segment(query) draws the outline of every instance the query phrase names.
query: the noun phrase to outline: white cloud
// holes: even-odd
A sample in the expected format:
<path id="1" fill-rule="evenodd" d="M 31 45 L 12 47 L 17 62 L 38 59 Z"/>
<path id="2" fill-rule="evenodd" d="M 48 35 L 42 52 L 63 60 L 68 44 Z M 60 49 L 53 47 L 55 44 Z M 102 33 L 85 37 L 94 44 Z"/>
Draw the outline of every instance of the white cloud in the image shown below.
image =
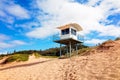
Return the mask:
<path id="1" fill-rule="evenodd" d="M 16 25 L 15 27 L 16 23 L 19 23 L 18 20 L 30 19 L 31 17 L 30 13 L 32 12 L 30 12 L 25 8 L 23 8 L 25 7 L 18 4 L 16 4 L 13 0 L 7 1 L 9 0 L 0 0 L 0 22 L 2 22 L 4 26 L 11 30 L 15 30 Z M 24 24 L 26 22 L 23 21 L 22 23 Z M 29 27 L 27 27 L 22 28 L 25 29 Z M 2 24 L 0 27 L 3 27 Z"/>
<path id="2" fill-rule="evenodd" d="M 41 28 L 36 28 L 36 29 L 32 31 L 27 33 L 26 35 L 30 37 L 37 38 L 45 38 L 47 36 L 53 35 L 56 31 L 57 30 L 49 27 L 39 27 Z"/>
<path id="3" fill-rule="evenodd" d="M 10 37 L 6 35 L 2 34 L 0 34 L 0 41 L 2 41 L 10 39 Z"/>
<path id="4" fill-rule="evenodd" d="M 11 42 L 12 44 L 17 45 L 23 45 L 27 43 L 24 42 L 19 40 L 15 40 Z"/>
<path id="5" fill-rule="evenodd" d="M 28 10 L 18 4 L 15 4 L 14 1 L 0 0 L 0 16 L 1 16 L 0 20 L 6 23 L 13 24 L 13 23 L 15 20 L 16 19 L 26 19 L 30 18 L 30 14 L 29 14 Z"/>
<path id="6" fill-rule="evenodd" d="M 10 48 L 18 46 L 28 44 L 26 42 L 18 40 L 15 40 L 7 42 L 3 41 L 0 41 L 0 49 Z"/>
<path id="7" fill-rule="evenodd" d="M 13 4 L 15 5 L 8 5 L 6 8 L 6 9 L 8 12 L 9 13 L 12 15 L 22 19 L 29 18 L 30 17 L 27 10 L 21 6 L 19 5 Z"/>
<path id="8" fill-rule="evenodd" d="M 119 37 L 120 35 L 120 27 L 112 25 L 109 25 L 105 27 L 100 27 L 102 28 L 100 32 L 102 32 L 98 35 L 101 36 L 110 36 Z"/>
<path id="9" fill-rule="evenodd" d="M 8 43 L 2 42 L 0 42 L 0 49 L 13 47 L 14 45 Z"/>
<path id="10" fill-rule="evenodd" d="M 7 51 L 2 51 L 4 52 L 0 52 L 0 54 L 7 54 Z"/>
<path id="11" fill-rule="evenodd" d="M 62 25 L 69 23 L 74 22 L 81 24 L 82 28 L 83 26 L 84 32 L 89 33 L 90 30 L 92 29 L 92 30 L 97 28 L 96 24 L 97 26 L 98 24 L 98 20 L 99 20 L 104 16 L 100 15 L 102 14 L 102 11 L 98 8 L 97 7 L 95 8 L 90 6 L 84 5 L 74 2 L 72 2 L 68 0 L 59 0 L 61 1 L 55 0 L 47 0 L 42 2 L 38 0 L 37 1 L 39 8 L 43 9 L 43 12 L 50 14 L 48 16 L 44 15 L 40 15 L 38 16 L 38 20 L 40 20 L 42 25 L 43 30 L 46 30 L 44 31 L 48 33 L 43 34 L 43 33 L 44 32 L 38 31 L 41 30 L 41 28 L 37 28 L 30 32 L 28 33 L 35 32 L 39 32 L 39 34 L 37 34 L 37 33 L 33 35 L 33 34 L 28 35 L 33 37 L 37 35 L 37 36 L 39 35 L 39 38 L 44 38 L 40 36 L 43 35 L 45 36 L 43 37 L 45 37 L 49 36 L 49 32 L 50 33 L 55 33 L 54 29 L 52 32 L 50 31 L 55 28 Z M 49 27 L 47 28 L 51 30 L 49 30 L 47 30 L 46 27 Z M 52 4 L 55 3 L 57 4 Z M 40 32 L 42 32 L 41 33 L 40 35 Z"/>
<path id="12" fill-rule="evenodd" d="M 30 37 L 39 38 L 44 38 L 49 36 L 55 33 L 56 33 L 55 28 L 62 25 L 73 22 L 80 24 L 84 30 L 80 33 L 85 35 L 90 33 L 92 31 L 96 31 L 100 32 L 100 36 L 105 35 L 103 36 L 107 36 L 106 34 L 108 34 L 108 36 L 115 36 L 115 37 L 119 35 L 120 35 L 119 31 L 118 33 L 119 28 L 114 25 L 107 25 L 107 28 L 105 24 L 98 23 L 101 22 L 101 21 L 106 23 L 110 22 L 108 23 L 112 22 L 108 20 L 107 17 L 114 14 L 119 13 L 120 9 L 120 2 L 119 0 L 113 1 L 115 0 L 89 0 L 88 3 L 84 4 L 82 4 L 69 0 L 37 0 L 37 4 L 39 9 L 41 10 L 41 8 L 43 12 L 41 12 L 38 14 L 37 18 L 41 23 L 41 27 L 39 28 L 34 29 L 34 30 L 27 33 L 26 35 Z M 100 2 L 100 3 L 98 6 L 97 3 Z M 97 6 L 94 6 L 95 5 Z M 110 30 L 111 29 L 113 30 Z M 115 32 L 117 33 L 114 33 Z"/>
<path id="13" fill-rule="evenodd" d="M 107 40 L 101 39 L 92 39 L 90 40 L 86 40 L 85 42 L 86 44 L 90 44 L 94 45 L 97 44 L 102 43 Z"/>
<path id="14" fill-rule="evenodd" d="M 92 6 L 96 6 L 97 4 L 98 3 L 102 1 L 103 0 L 89 0 L 89 3 L 88 1 L 87 5 Z"/>
<path id="15" fill-rule="evenodd" d="M 31 21 L 33 22 L 30 22 L 22 24 L 16 24 L 15 27 L 20 27 L 27 30 L 27 31 L 37 27 L 41 24 L 36 23 L 38 22 Z"/>
<path id="16" fill-rule="evenodd" d="M 0 16 L 6 16 L 6 14 L 2 11 L 0 9 Z"/>
<path id="17" fill-rule="evenodd" d="M 8 36 L 4 34 L 0 34 L 0 51 L 7 48 L 10 48 L 18 46 L 24 45 L 28 44 L 26 42 L 19 40 L 11 40 L 11 37 Z"/>

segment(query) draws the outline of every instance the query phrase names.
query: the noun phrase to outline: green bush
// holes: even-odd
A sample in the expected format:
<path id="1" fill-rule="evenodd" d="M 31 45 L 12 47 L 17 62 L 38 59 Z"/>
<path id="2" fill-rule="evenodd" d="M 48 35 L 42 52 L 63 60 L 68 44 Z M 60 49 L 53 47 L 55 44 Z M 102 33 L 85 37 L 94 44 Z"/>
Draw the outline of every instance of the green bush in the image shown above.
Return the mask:
<path id="1" fill-rule="evenodd" d="M 46 58 L 57 58 L 58 56 L 45 55 L 40 55 L 42 54 L 35 52 L 37 53 L 33 53 L 36 59 L 37 58 L 41 57 Z"/>
<path id="2" fill-rule="evenodd" d="M 39 58 L 41 55 L 40 54 L 36 52 L 37 53 L 33 53 L 36 58 Z"/>
<path id="3" fill-rule="evenodd" d="M 7 56 L 8 55 L 1 54 L 0 56 L 0 60 L 4 58 L 3 57 Z"/>
<path id="4" fill-rule="evenodd" d="M 120 40 L 120 37 L 118 37 L 114 40 Z"/>
<path id="5" fill-rule="evenodd" d="M 83 48 L 78 51 L 79 54 L 87 51 L 87 48 Z"/>
<path id="6" fill-rule="evenodd" d="M 5 63 L 17 61 L 17 62 L 22 61 L 27 61 L 29 57 L 29 54 L 15 54 L 11 55 L 9 58 L 6 59 Z"/>
<path id="7" fill-rule="evenodd" d="M 2 55 L 1 57 L 0 55 L 0 60 L 3 59 Z"/>
<path id="8" fill-rule="evenodd" d="M 78 54 L 83 55 L 81 54 L 85 54 L 83 53 L 91 50 L 91 48 L 81 48 L 83 49 L 79 49 Z"/>
<path id="9" fill-rule="evenodd" d="M 42 56 L 40 57 L 47 58 L 58 58 L 58 56 Z"/>

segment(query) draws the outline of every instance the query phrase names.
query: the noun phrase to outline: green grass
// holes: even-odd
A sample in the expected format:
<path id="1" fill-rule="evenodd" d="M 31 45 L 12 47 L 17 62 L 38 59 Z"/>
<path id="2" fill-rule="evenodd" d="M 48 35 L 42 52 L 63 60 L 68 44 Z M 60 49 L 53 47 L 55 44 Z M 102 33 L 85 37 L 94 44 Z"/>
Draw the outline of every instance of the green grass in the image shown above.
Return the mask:
<path id="1" fill-rule="evenodd" d="M 79 49 L 78 54 L 81 55 L 82 55 L 86 52 L 91 50 L 93 48 L 81 48 L 83 49 Z"/>
<path id="2" fill-rule="evenodd" d="M 7 56 L 6 55 L 2 55 L 4 54 L 0 55 L 0 60 L 4 58 L 3 57 Z"/>
<path id="3" fill-rule="evenodd" d="M 24 61 L 28 61 L 29 57 L 30 54 L 24 54 L 20 53 L 22 54 L 18 53 L 20 54 L 15 54 L 9 55 L 9 57 L 2 63 L 4 64 L 16 61 L 17 62 Z M 57 56 L 43 56 L 38 53 L 33 53 L 36 59 L 37 58 L 41 57 L 46 58 L 57 58 Z M 3 59 L 4 56 L 0 56 L 0 59 Z"/>
<path id="4" fill-rule="evenodd" d="M 12 55 L 8 58 L 7 59 L 5 62 L 6 63 L 17 61 L 18 62 L 23 61 L 27 61 L 29 57 L 29 54 L 14 54 Z"/>
<path id="5" fill-rule="evenodd" d="M 120 40 L 120 37 L 117 37 L 115 40 L 115 41 Z"/>
<path id="6" fill-rule="evenodd" d="M 88 50 L 90 49 L 88 48 L 83 48 L 79 50 L 78 53 L 80 54 L 87 51 Z"/>
<path id="7" fill-rule="evenodd" d="M 3 59 L 2 55 L 1 57 L 0 55 L 0 60 Z"/>
<path id="8" fill-rule="evenodd" d="M 45 58 L 57 58 L 60 56 L 48 55 L 43 55 L 37 52 L 34 52 L 30 54 L 28 53 L 14 53 L 16 54 L 12 53 L 14 54 L 0 55 L 0 59 L 3 59 L 4 56 L 8 56 L 9 57 L 5 60 L 4 64 L 7 63 L 17 61 L 15 62 L 26 61 L 29 59 L 29 55 L 33 54 L 35 57 L 36 58 L 42 57 Z M 85 53 L 86 52 L 91 50 L 93 48 L 81 48 L 83 49 L 79 49 L 78 52 L 79 55 L 84 55 Z M 77 52 L 74 52 L 73 55 L 74 57 L 74 54 Z M 71 55 L 72 57 L 72 54 Z M 65 56 L 66 56 L 66 55 L 65 54 Z"/>
<path id="9" fill-rule="evenodd" d="M 33 53 L 35 57 L 36 58 L 38 58 L 42 56 L 38 53 Z"/>
<path id="10" fill-rule="evenodd" d="M 36 59 L 37 58 L 41 57 L 46 58 L 57 58 L 57 56 L 48 56 L 42 55 L 38 53 L 33 53 Z"/>
<path id="11" fill-rule="evenodd" d="M 48 58 L 58 58 L 58 56 L 42 56 L 42 55 L 39 57 Z"/>

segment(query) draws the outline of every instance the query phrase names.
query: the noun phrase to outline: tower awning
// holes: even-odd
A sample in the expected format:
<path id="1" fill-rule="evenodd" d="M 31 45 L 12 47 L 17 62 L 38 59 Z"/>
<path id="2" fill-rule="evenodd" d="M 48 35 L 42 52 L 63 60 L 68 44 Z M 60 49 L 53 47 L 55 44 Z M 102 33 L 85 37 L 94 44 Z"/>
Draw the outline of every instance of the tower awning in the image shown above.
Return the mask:
<path id="1" fill-rule="evenodd" d="M 78 31 L 82 31 L 82 28 L 79 24 L 75 23 L 71 23 L 66 25 L 58 27 L 57 28 L 61 30 L 66 29 L 72 26 L 73 27 Z"/>

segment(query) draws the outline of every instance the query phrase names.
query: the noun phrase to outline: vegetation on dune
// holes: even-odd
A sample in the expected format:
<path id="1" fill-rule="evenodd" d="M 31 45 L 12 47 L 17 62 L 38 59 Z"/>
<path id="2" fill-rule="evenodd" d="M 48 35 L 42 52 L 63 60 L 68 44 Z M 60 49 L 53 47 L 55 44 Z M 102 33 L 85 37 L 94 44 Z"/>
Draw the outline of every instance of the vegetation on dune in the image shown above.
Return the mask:
<path id="1" fill-rule="evenodd" d="M 33 53 L 36 59 L 37 58 L 38 58 L 42 56 L 38 53 L 36 52 L 34 53 Z"/>
<path id="2" fill-rule="evenodd" d="M 41 56 L 39 57 L 48 58 L 58 58 L 58 56 Z"/>
<path id="3" fill-rule="evenodd" d="M 17 61 L 18 62 L 23 61 L 27 61 L 29 57 L 29 54 L 14 54 L 10 56 L 3 62 L 6 63 Z"/>
<path id="4" fill-rule="evenodd" d="M 47 49 L 41 52 L 40 54 L 43 56 L 59 56 L 59 48 L 50 48 L 48 49 Z M 62 50 L 63 52 L 63 49 Z"/>
<path id="5" fill-rule="evenodd" d="M 15 51 L 13 53 L 3 54 L 0 55 L 0 60 L 4 58 L 3 57 L 7 56 L 8 57 L 5 62 L 5 63 L 9 62 L 18 61 L 27 61 L 29 57 L 29 55 L 30 55 L 34 54 L 36 58 L 42 57 L 49 58 L 55 58 L 61 55 L 59 53 L 60 49 L 56 47 L 57 48 L 51 48 L 44 50 L 31 50 L 17 51 L 13 50 Z M 78 45 L 78 53 L 79 55 L 83 55 L 88 54 L 86 53 L 90 51 L 93 49 L 89 47 L 82 44 L 80 45 Z M 66 49 L 64 45 L 61 49 L 62 55 L 66 56 L 67 54 L 66 53 Z M 102 45 L 106 43 L 112 41 L 110 40 L 103 42 Z M 114 40 L 117 41 L 115 40 L 120 40 L 120 37 L 118 37 Z M 73 52 L 73 56 L 75 53 L 77 52 Z M 102 46 L 100 44 L 97 46 Z"/>
<path id="6" fill-rule="evenodd" d="M 0 55 L 0 60 L 3 59 L 4 55 L 2 55 L 4 54 Z"/>
<path id="7" fill-rule="evenodd" d="M 0 60 L 3 59 L 2 55 L 1 57 L 0 55 Z"/>
<path id="8" fill-rule="evenodd" d="M 4 57 L 12 55 L 13 54 L 0 54 L 0 60 L 4 58 L 2 57 Z"/>
<path id="9" fill-rule="evenodd" d="M 20 61 L 27 61 L 29 59 L 29 55 L 34 55 L 36 59 L 37 58 L 41 57 L 48 58 L 57 58 L 60 54 L 59 53 L 60 49 L 58 48 L 51 48 L 47 49 L 42 51 L 43 50 L 31 50 L 17 51 L 15 49 L 13 53 L 5 54 L 0 55 L 0 59 L 3 59 L 4 56 L 8 56 L 8 58 L 3 62 L 5 63 L 14 62 L 15 61 L 19 62 Z M 83 45 L 79 45 L 78 48 L 79 49 L 80 49 L 78 53 L 81 54 L 79 53 L 85 52 L 88 48 L 88 47 Z M 62 54 L 65 55 L 66 55 L 66 49 L 64 45 L 61 49 L 62 50 Z"/>
<path id="10" fill-rule="evenodd" d="M 83 53 L 89 51 L 93 48 L 81 48 L 83 49 L 79 49 L 78 54 L 83 55 L 81 54 L 85 54 Z"/>
<path id="11" fill-rule="evenodd" d="M 118 37 L 114 40 L 120 40 L 120 37 Z"/>

